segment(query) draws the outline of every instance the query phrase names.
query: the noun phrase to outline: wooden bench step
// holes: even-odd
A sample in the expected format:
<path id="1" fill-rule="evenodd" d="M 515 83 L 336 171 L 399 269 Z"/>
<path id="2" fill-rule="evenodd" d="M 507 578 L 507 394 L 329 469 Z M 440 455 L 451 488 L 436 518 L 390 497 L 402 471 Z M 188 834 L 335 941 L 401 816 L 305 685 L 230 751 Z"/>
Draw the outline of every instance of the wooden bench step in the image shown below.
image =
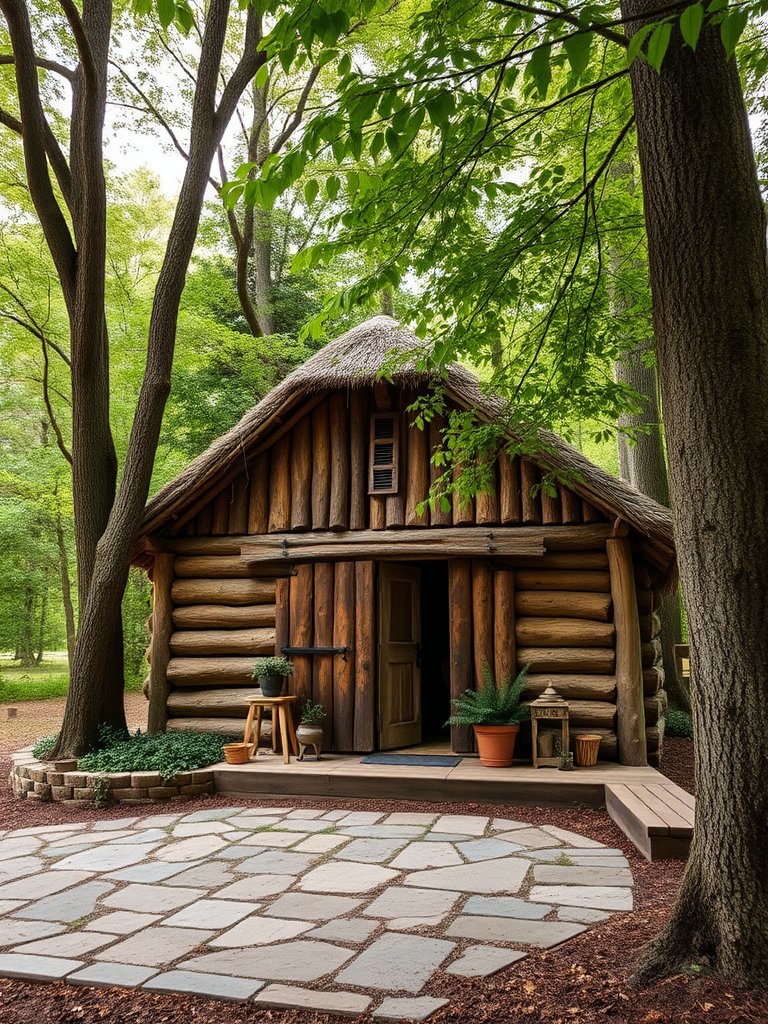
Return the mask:
<path id="1" fill-rule="evenodd" d="M 686 856 L 693 832 L 696 799 L 672 782 L 652 783 L 607 783 L 605 789 L 606 807 L 610 816 L 627 835 L 648 860 Z"/>

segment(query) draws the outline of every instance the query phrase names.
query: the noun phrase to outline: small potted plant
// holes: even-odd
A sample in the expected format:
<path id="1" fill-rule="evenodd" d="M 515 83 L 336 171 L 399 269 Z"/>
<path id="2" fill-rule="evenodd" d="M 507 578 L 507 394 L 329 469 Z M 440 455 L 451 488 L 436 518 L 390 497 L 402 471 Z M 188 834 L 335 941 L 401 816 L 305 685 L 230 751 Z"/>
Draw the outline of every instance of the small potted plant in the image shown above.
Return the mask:
<path id="1" fill-rule="evenodd" d="M 323 735 L 322 723 L 326 716 L 326 710 L 322 704 L 313 702 L 306 697 L 302 702 L 301 708 L 300 723 L 296 731 L 296 736 L 300 749 L 299 760 L 303 760 L 308 747 L 313 747 L 317 761 L 321 758 Z"/>
<path id="2" fill-rule="evenodd" d="M 472 725 L 475 735 L 481 764 L 490 767 L 506 767 L 512 765 L 520 722 L 529 719 L 530 709 L 520 701 L 526 682 L 528 666 L 523 669 L 514 680 L 507 679 L 498 684 L 488 666 L 485 666 L 483 686 L 477 690 L 467 689 L 465 693 L 453 700 L 454 712 L 447 724 L 452 725 Z"/>
<path id="3" fill-rule="evenodd" d="M 263 697 L 278 697 L 281 693 L 284 678 L 292 674 L 294 670 L 292 663 L 286 658 L 274 656 L 257 658 L 252 671 L 252 677 L 258 681 Z"/>
<path id="4" fill-rule="evenodd" d="M 573 753 L 569 750 L 560 750 L 558 755 L 559 759 L 559 770 L 566 771 L 570 771 L 574 770 L 574 762 Z"/>

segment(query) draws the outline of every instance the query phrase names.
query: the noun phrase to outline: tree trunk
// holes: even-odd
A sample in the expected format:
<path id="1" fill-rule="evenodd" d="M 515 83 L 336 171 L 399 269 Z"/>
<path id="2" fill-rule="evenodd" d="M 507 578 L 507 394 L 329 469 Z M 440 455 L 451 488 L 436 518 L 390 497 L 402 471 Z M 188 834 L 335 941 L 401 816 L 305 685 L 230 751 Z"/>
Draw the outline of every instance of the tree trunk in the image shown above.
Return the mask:
<path id="1" fill-rule="evenodd" d="M 48 583 L 47 578 L 44 581 L 41 600 L 38 635 L 37 654 L 35 661 L 36 664 L 41 664 L 43 660 L 48 597 Z"/>
<path id="2" fill-rule="evenodd" d="M 764 697 L 768 672 L 768 589 L 763 576 L 768 559 L 768 422 L 766 345 L 768 312 L 765 221 L 737 65 L 726 57 L 716 28 L 706 28 L 695 51 L 683 47 L 676 28 L 660 76 L 645 62 L 635 60 L 631 75 L 643 183 L 659 379 L 664 409 L 678 557 L 691 634 L 697 794 L 696 827 L 682 887 L 667 927 L 646 951 L 636 976 L 643 981 L 677 972 L 692 963 L 707 963 L 733 983 L 764 985 L 768 974 L 768 932 L 758 924 L 768 919 L 768 790 L 765 784 L 765 738 L 768 733 L 768 703 Z M 655 16 L 656 0 L 623 0 L 630 35 Z"/>
<path id="3" fill-rule="evenodd" d="M 62 596 L 65 618 L 66 641 L 68 662 L 71 671 L 73 658 L 75 638 L 75 622 L 71 591 L 68 556 L 60 511 L 57 510 L 55 522 Z"/>
<path id="4" fill-rule="evenodd" d="M 261 333 L 266 336 L 273 334 L 275 329 L 272 307 L 272 214 L 258 206 L 251 206 L 246 211 L 245 216 L 252 241 L 252 275 L 254 303 Z M 253 117 L 249 147 L 249 158 L 262 167 L 270 151 L 270 139 L 267 104 L 268 94 L 268 84 L 259 87 L 255 82 L 252 89 L 253 105 Z"/>
<path id="5" fill-rule="evenodd" d="M 643 407 L 638 413 L 627 413 L 620 417 L 618 437 L 620 476 L 634 487 L 666 507 L 670 505 L 669 484 L 662 426 L 658 397 L 658 386 L 655 367 L 649 361 L 652 351 L 651 339 L 644 339 L 632 350 L 622 354 L 615 362 L 615 379 L 628 385 L 641 396 Z M 690 694 L 682 681 L 678 678 L 674 646 L 682 642 L 682 627 L 679 594 L 665 596 L 660 607 L 662 653 L 665 676 L 665 686 L 672 705 L 687 711 L 691 711 Z M 628 443 L 627 432 L 634 434 L 635 444 Z"/>
<path id="6" fill-rule="evenodd" d="M 32 636 L 33 629 L 34 593 L 31 583 L 27 582 L 25 586 L 19 637 L 17 644 L 16 657 L 21 667 L 26 668 L 32 667 L 35 663 Z"/>

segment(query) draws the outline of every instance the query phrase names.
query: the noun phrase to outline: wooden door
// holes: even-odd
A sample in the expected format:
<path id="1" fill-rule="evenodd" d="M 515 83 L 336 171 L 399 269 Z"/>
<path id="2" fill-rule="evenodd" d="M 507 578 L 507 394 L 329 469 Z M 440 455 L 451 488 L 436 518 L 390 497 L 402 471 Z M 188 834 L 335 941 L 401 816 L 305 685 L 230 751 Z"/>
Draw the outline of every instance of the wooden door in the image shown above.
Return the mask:
<path id="1" fill-rule="evenodd" d="M 420 636 L 420 572 L 418 568 L 398 564 L 380 563 L 379 568 L 379 650 L 378 693 L 379 749 L 386 750 L 420 743 L 422 736 L 421 707 Z"/>

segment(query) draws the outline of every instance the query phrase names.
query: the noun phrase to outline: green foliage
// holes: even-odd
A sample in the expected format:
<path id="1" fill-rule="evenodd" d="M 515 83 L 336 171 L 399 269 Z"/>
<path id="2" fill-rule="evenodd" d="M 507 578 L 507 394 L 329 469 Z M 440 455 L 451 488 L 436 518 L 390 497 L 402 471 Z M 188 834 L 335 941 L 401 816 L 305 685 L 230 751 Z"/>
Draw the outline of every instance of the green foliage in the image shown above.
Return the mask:
<path id="1" fill-rule="evenodd" d="M 668 708 L 665 714 L 665 734 L 672 737 L 693 738 L 693 723 L 690 714 L 682 710 L 678 709 Z"/>
<path id="2" fill-rule="evenodd" d="M 526 684 L 528 666 L 524 668 L 514 680 L 508 679 L 497 684 L 490 667 L 485 665 L 483 686 L 478 690 L 468 689 L 460 696 L 452 700 L 454 711 L 447 724 L 454 725 L 509 725 L 526 721 L 530 716 L 530 709 L 521 703 L 522 693 Z"/>
<path id="3" fill-rule="evenodd" d="M 313 702 L 308 698 L 304 698 L 301 705 L 300 719 L 301 723 L 310 726 L 319 726 L 326 717 L 326 710 L 322 704 Z"/>
<path id="4" fill-rule="evenodd" d="M 276 676 L 283 677 L 291 675 L 295 669 L 293 665 L 286 657 L 260 657 L 255 660 L 252 672 L 252 678 L 257 679 L 270 676 Z"/>
<path id="5" fill-rule="evenodd" d="M 108 745 L 79 759 L 77 768 L 91 772 L 119 772 L 148 771 L 157 772 L 165 779 L 172 779 L 178 772 L 194 770 L 223 760 L 223 744 L 229 741 L 221 735 L 184 731 L 150 735 L 139 732 L 124 738 L 114 734 L 108 737 Z"/>
<path id="6" fill-rule="evenodd" d="M 58 738 L 58 734 L 55 734 L 39 738 L 34 744 L 32 752 L 34 757 L 40 760 L 46 760 L 53 749 Z"/>
<path id="7" fill-rule="evenodd" d="M 145 655 L 149 640 L 146 627 L 146 622 L 151 612 L 151 585 L 145 572 L 132 567 L 129 572 L 129 577 L 122 603 L 124 642 L 124 661 L 126 690 L 137 690 L 141 688 L 147 672 L 147 665 Z"/>

